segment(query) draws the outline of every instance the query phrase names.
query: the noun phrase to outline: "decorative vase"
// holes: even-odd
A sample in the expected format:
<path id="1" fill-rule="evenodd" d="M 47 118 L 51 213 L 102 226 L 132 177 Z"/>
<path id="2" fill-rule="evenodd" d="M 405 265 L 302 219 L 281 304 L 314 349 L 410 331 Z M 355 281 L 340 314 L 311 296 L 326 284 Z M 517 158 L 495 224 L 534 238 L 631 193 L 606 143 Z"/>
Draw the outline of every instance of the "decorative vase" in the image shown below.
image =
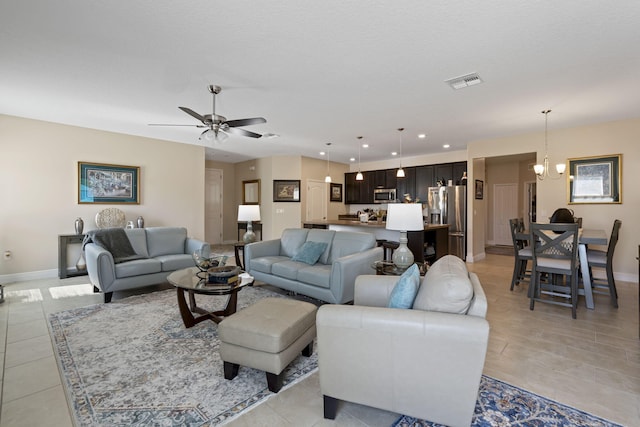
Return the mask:
<path id="1" fill-rule="evenodd" d="M 75 230 L 76 234 L 82 234 L 83 232 L 84 223 L 82 218 L 78 217 L 75 221 Z"/>
<path id="2" fill-rule="evenodd" d="M 76 269 L 78 272 L 83 271 L 85 271 L 87 267 L 86 264 L 86 262 L 84 256 L 84 252 L 82 251 L 78 260 L 76 263 Z"/>
<path id="3" fill-rule="evenodd" d="M 141 216 L 140 215 L 137 219 L 137 227 L 140 228 L 144 228 L 144 218 Z"/>

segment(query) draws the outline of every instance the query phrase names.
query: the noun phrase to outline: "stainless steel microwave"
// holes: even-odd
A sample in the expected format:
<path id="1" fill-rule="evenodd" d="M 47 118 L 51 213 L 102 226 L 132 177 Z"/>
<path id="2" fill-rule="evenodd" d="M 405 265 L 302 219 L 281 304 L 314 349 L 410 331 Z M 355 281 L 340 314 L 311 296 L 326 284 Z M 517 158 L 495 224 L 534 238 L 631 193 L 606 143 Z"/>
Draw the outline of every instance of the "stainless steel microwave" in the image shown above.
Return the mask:
<path id="1" fill-rule="evenodd" d="M 374 203 L 382 204 L 383 203 L 396 203 L 396 189 L 384 189 L 378 188 L 380 189 L 374 189 Z"/>

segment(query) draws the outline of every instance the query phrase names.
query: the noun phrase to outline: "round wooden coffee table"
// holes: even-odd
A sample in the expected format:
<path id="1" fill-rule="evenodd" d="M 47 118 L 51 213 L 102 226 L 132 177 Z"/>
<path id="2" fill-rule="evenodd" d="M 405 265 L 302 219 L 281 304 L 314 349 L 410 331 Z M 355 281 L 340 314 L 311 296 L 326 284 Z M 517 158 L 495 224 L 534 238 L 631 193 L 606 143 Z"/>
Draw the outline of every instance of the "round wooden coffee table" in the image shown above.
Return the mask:
<path id="1" fill-rule="evenodd" d="M 206 274 L 202 272 L 196 267 L 178 270 L 170 274 L 167 278 L 168 282 L 176 287 L 178 304 L 181 316 L 185 327 L 189 328 L 203 321 L 208 319 L 218 323 L 226 317 L 236 312 L 237 304 L 237 293 L 245 286 L 253 284 L 253 278 L 239 277 L 238 281 L 228 285 L 207 283 L 209 281 L 205 278 Z M 211 312 L 197 306 L 195 299 L 195 294 L 211 295 L 216 296 L 229 296 L 226 307 L 222 310 Z M 186 302 L 185 293 L 189 294 L 189 304 Z M 193 313 L 201 314 L 195 318 Z"/>

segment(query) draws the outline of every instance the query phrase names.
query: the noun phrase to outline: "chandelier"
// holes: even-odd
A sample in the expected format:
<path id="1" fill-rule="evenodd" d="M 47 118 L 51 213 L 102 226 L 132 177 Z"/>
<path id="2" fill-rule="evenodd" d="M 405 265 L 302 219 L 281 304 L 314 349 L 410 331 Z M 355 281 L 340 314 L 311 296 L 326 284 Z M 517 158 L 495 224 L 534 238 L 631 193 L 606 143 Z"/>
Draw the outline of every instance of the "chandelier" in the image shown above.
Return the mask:
<path id="1" fill-rule="evenodd" d="M 557 176 L 552 176 L 550 171 L 548 153 L 548 115 L 552 110 L 543 110 L 542 112 L 545 116 L 545 154 L 543 164 L 538 164 L 534 165 L 534 171 L 536 175 L 539 180 L 543 180 L 546 178 L 557 179 L 561 178 L 564 173 L 566 169 L 566 164 L 562 163 L 559 163 L 555 165 Z"/>

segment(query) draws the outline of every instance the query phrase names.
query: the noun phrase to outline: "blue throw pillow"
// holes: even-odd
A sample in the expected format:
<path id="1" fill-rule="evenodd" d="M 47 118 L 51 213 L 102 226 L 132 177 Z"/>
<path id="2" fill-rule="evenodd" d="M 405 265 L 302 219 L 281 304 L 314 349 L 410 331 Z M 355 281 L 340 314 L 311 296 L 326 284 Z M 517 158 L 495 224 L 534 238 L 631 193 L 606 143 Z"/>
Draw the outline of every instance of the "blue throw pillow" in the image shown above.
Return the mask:
<path id="1" fill-rule="evenodd" d="M 327 247 L 327 243 L 323 242 L 306 241 L 300 249 L 292 258 L 293 261 L 298 261 L 306 263 L 312 265 L 316 263 Z"/>
<path id="2" fill-rule="evenodd" d="M 388 305 L 389 308 L 397 308 L 408 309 L 412 308 L 415 299 L 419 288 L 420 279 L 419 270 L 416 264 L 414 264 L 401 275 L 399 280 L 394 287 L 391 293 Z"/>

